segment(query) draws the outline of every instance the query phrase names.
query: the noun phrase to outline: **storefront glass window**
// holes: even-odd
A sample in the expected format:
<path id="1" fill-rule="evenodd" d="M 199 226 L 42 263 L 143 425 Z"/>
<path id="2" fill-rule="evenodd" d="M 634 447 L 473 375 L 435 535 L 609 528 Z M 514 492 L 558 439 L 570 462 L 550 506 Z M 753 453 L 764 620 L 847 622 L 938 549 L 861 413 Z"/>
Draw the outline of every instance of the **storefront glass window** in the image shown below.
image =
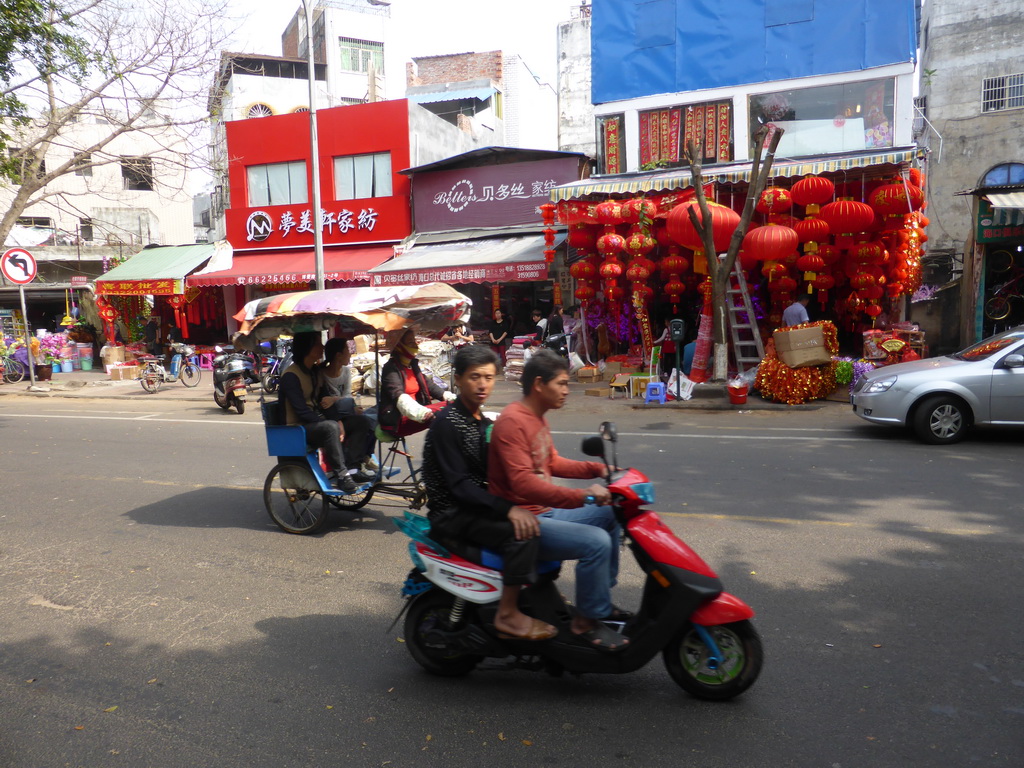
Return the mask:
<path id="1" fill-rule="evenodd" d="M 639 112 L 639 130 L 640 170 L 651 170 L 664 167 L 675 167 L 685 164 L 684 156 L 687 144 L 691 140 L 700 149 L 702 163 L 726 162 L 732 159 L 732 128 L 731 101 L 716 102 L 705 102 Z"/>
<path id="2" fill-rule="evenodd" d="M 308 193 L 306 179 L 306 165 L 304 161 L 277 163 L 247 167 L 248 199 L 250 207 L 273 205 L 302 204 L 308 202 Z"/>
<path id="3" fill-rule="evenodd" d="M 751 139 L 761 124 L 768 124 L 786 129 L 777 151 L 780 156 L 789 157 L 889 147 L 893 146 L 893 135 L 895 79 L 886 79 L 825 86 L 755 95 L 749 98 L 750 130 Z"/>
<path id="4" fill-rule="evenodd" d="M 390 152 L 372 154 L 338 157 L 334 157 L 334 183 L 336 200 L 346 200 L 376 197 L 392 197 L 392 178 Z"/>

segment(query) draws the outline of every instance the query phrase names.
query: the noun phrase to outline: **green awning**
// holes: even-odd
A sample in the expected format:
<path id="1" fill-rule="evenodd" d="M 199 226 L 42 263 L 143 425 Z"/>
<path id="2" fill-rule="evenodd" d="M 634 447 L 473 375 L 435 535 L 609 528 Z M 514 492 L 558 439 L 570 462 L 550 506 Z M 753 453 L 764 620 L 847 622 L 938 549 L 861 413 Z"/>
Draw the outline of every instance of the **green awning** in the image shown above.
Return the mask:
<path id="1" fill-rule="evenodd" d="M 170 295 L 185 293 L 184 278 L 209 260 L 216 250 L 216 243 L 146 248 L 96 280 L 96 293 L 102 295 Z"/>

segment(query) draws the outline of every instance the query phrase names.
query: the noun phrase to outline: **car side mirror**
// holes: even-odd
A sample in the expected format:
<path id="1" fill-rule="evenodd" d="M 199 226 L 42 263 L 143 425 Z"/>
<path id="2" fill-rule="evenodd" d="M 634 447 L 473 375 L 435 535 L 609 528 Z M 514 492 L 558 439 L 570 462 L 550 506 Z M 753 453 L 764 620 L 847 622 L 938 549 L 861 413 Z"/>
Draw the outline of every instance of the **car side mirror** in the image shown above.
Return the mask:
<path id="1" fill-rule="evenodd" d="M 1005 357 L 1002 362 L 1001 367 L 1010 369 L 1024 367 L 1024 355 L 1018 354 L 1010 354 Z"/>

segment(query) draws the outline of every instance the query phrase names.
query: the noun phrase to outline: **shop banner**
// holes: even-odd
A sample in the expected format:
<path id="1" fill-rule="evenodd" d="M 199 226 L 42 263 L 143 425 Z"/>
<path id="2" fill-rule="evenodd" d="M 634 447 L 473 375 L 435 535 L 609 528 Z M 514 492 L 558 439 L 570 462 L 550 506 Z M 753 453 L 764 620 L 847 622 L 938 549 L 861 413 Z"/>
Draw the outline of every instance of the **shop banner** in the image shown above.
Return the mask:
<path id="1" fill-rule="evenodd" d="M 541 281 L 548 279 L 548 265 L 544 262 L 522 262 L 513 264 L 499 264 L 481 265 L 467 268 L 447 267 L 370 273 L 371 286 L 416 285 L 435 282 L 456 283 Z"/>
<path id="2" fill-rule="evenodd" d="M 418 233 L 480 227 L 505 227 L 522 224 L 536 224 L 541 220 L 536 208 L 541 204 L 550 202 L 550 192 L 553 187 L 578 180 L 580 157 L 571 156 L 554 159 L 450 170 L 416 172 L 413 183 L 413 205 Z"/>
<path id="3" fill-rule="evenodd" d="M 184 290 L 184 281 L 180 279 L 168 278 L 164 279 L 135 281 L 112 281 L 96 280 L 97 295 L 118 295 L 127 296 L 150 295 L 169 295 L 182 294 Z"/>

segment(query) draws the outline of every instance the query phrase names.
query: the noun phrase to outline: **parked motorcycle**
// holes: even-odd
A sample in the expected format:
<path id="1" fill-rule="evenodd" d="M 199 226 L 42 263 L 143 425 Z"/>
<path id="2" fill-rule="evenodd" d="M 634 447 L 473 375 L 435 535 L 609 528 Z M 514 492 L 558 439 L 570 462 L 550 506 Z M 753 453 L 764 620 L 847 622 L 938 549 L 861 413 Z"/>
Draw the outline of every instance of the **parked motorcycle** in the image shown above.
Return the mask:
<path id="1" fill-rule="evenodd" d="M 279 344 L 279 354 L 263 354 L 262 359 L 260 382 L 264 392 L 273 393 L 278 389 L 281 375 L 291 363 L 290 347 L 285 346 L 281 349 L 283 345 Z"/>
<path id="2" fill-rule="evenodd" d="M 744 692 L 756 681 L 763 662 L 762 644 L 751 620 L 755 612 L 741 600 L 725 592 L 715 572 L 653 512 L 641 508 L 654 500 L 654 489 L 647 477 L 635 469 L 615 470 L 615 424 L 601 424 L 602 436 L 585 438 L 582 452 L 605 460 L 613 508 L 646 579 L 640 609 L 628 622 L 607 622 L 630 639 L 628 647 L 612 652 L 590 646 L 571 633 L 572 609 L 563 601 L 555 582 L 561 562 L 538 564 L 541 577 L 521 592 L 520 605 L 525 612 L 558 628 L 557 636 L 544 642 L 501 639 L 493 624 L 502 588 L 500 557 L 490 551 L 461 546 L 456 554 L 429 539 L 429 521 L 408 511 L 396 524 L 413 540 L 408 548 L 414 565 L 402 590 L 407 599 L 403 639 L 412 656 L 426 671 L 443 676 L 464 676 L 486 658 L 514 658 L 514 666 L 553 674 L 590 672 L 625 673 L 640 669 L 660 651 L 671 679 L 693 696 L 710 700 L 728 700 Z M 612 445 L 612 463 L 606 458 L 606 442 Z"/>
<path id="3" fill-rule="evenodd" d="M 246 355 L 232 351 L 228 351 L 218 345 L 215 349 L 217 355 L 213 361 L 213 396 L 216 404 L 224 410 L 229 410 L 233 405 L 239 414 L 244 413 L 250 374 L 252 370 L 252 362 Z"/>

